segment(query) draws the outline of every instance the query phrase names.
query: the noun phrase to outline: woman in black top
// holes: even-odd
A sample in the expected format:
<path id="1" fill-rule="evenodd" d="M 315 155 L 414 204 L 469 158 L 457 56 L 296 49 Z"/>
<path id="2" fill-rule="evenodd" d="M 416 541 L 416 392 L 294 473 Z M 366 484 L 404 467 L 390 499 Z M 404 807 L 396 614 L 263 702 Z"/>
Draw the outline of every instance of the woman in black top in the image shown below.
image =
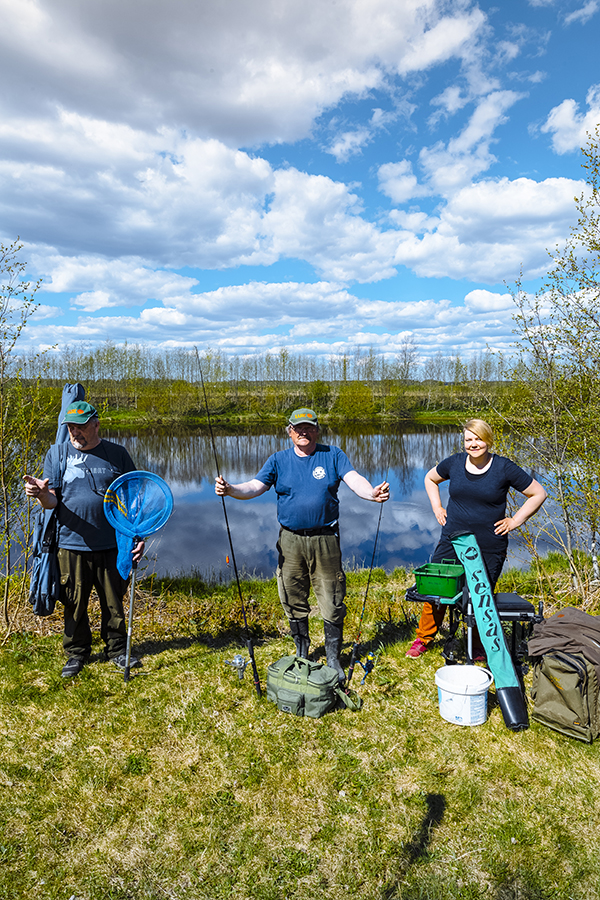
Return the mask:
<path id="1" fill-rule="evenodd" d="M 455 532 L 468 531 L 474 534 L 479 545 L 493 590 L 498 579 L 507 554 L 508 534 L 519 527 L 537 511 L 546 499 L 546 491 L 539 483 L 511 460 L 491 453 L 493 434 L 491 427 L 483 420 L 471 419 L 463 426 L 465 452 L 454 455 L 444 460 L 425 475 L 425 487 L 435 516 L 442 528 L 441 537 L 432 557 L 432 563 L 450 559 L 458 561 L 449 536 Z M 405 655 L 415 658 L 423 654 L 440 627 L 445 613 L 445 606 L 437 607 L 425 602 L 417 631 L 417 638 Z M 508 492 L 513 487 L 528 499 L 513 516 L 506 516 L 506 504 Z M 449 481 L 449 498 L 447 510 L 442 507 L 439 486 L 443 481 Z"/>

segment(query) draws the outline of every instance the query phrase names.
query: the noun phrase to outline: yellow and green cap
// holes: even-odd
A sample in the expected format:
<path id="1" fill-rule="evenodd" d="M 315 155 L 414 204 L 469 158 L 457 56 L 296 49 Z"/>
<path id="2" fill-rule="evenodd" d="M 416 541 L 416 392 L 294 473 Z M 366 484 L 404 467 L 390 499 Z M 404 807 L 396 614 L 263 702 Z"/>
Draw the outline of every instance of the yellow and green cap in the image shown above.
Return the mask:
<path id="1" fill-rule="evenodd" d="M 289 423 L 292 425 L 303 423 L 308 423 L 316 425 L 318 424 L 316 412 L 309 408 L 299 408 L 292 412 L 289 418 Z"/>

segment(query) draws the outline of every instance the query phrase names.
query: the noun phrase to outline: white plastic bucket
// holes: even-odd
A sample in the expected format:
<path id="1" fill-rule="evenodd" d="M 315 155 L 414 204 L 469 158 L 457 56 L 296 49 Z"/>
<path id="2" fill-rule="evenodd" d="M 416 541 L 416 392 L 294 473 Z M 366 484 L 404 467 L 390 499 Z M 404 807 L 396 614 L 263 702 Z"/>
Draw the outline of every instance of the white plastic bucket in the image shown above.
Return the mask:
<path id="1" fill-rule="evenodd" d="M 482 667 L 467 665 L 453 665 L 438 669 L 435 674 L 435 681 L 438 688 L 439 714 L 448 721 L 455 724 L 472 726 L 482 724 L 486 721 L 487 713 L 487 692 L 494 678 L 490 671 Z"/>

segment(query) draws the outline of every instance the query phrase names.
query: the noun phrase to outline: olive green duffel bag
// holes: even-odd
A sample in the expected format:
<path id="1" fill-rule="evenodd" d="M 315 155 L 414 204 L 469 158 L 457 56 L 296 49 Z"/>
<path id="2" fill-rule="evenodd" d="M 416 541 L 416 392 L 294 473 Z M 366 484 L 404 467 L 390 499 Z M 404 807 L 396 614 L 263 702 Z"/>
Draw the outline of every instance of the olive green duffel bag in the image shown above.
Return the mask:
<path id="1" fill-rule="evenodd" d="M 267 698 L 276 703 L 279 710 L 294 715 L 318 718 L 342 704 L 355 711 L 361 708 L 362 702 L 354 692 L 347 693 L 340 688 L 338 673 L 326 665 L 295 656 L 286 656 L 268 666 L 267 674 Z"/>
<path id="2" fill-rule="evenodd" d="M 573 738 L 590 743 L 600 735 L 600 702 L 598 681 L 595 667 L 582 654 L 556 650 L 546 653 L 534 666 L 531 693 L 534 703 L 532 719 Z"/>

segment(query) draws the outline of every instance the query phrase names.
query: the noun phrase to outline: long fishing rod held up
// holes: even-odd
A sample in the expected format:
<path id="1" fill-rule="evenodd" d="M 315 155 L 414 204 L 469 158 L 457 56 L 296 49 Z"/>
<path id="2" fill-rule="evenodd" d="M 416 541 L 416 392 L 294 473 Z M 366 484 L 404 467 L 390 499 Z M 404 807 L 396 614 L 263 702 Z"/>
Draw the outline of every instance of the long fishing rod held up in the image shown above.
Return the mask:
<path id="1" fill-rule="evenodd" d="M 360 642 L 362 631 L 362 625 L 365 612 L 369 588 L 373 569 L 377 546 L 383 509 L 383 504 L 380 505 L 377 527 L 373 548 L 372 557 L 363 601 L 358 630 L 355 641 L 352 648 L 350 663 L 347 677 L 346 686 L 350 683 L 358 657 Z"/>
<path id="2" fill-rule="evenodd" d="M 254 654 L 254 650 L 247 620 L 246 611 L 238 571 L 224 496 L 221 496 L 222 507 L 226 526 L 231 556 L 243 618 L 246 639 L 245 640 L 249 655 L 253 673 L 254 684 L 258 698 L 262 697 L 262 692 Z M 213 454 L 218 478 L 221 477 L 220 469 L 212 425 L 207 394 L 198 350 L 195 346 L 196 358 L 202 387 Z"/>
<path id="3" fill-rule="evenodd" d="M 346 683 L 346 687 L 350 684 L 356 663 L 359 658 L 359 649 L 362 630 L 362 625 L 365 612 L 369 589 L 376 553 L 380 529 L 383 510 L 383 503 L 380 506 L 371 562 L 364 596 L 357 635 L 352 648 L 350 663 Z M 387 478 L 389 470 L 389 457 L 388 464 L 383 482 L 387 482 Z M 365 669 L 365 678 L 372 670 L 374 663 L 370 667 L 368 673 Z"/>

